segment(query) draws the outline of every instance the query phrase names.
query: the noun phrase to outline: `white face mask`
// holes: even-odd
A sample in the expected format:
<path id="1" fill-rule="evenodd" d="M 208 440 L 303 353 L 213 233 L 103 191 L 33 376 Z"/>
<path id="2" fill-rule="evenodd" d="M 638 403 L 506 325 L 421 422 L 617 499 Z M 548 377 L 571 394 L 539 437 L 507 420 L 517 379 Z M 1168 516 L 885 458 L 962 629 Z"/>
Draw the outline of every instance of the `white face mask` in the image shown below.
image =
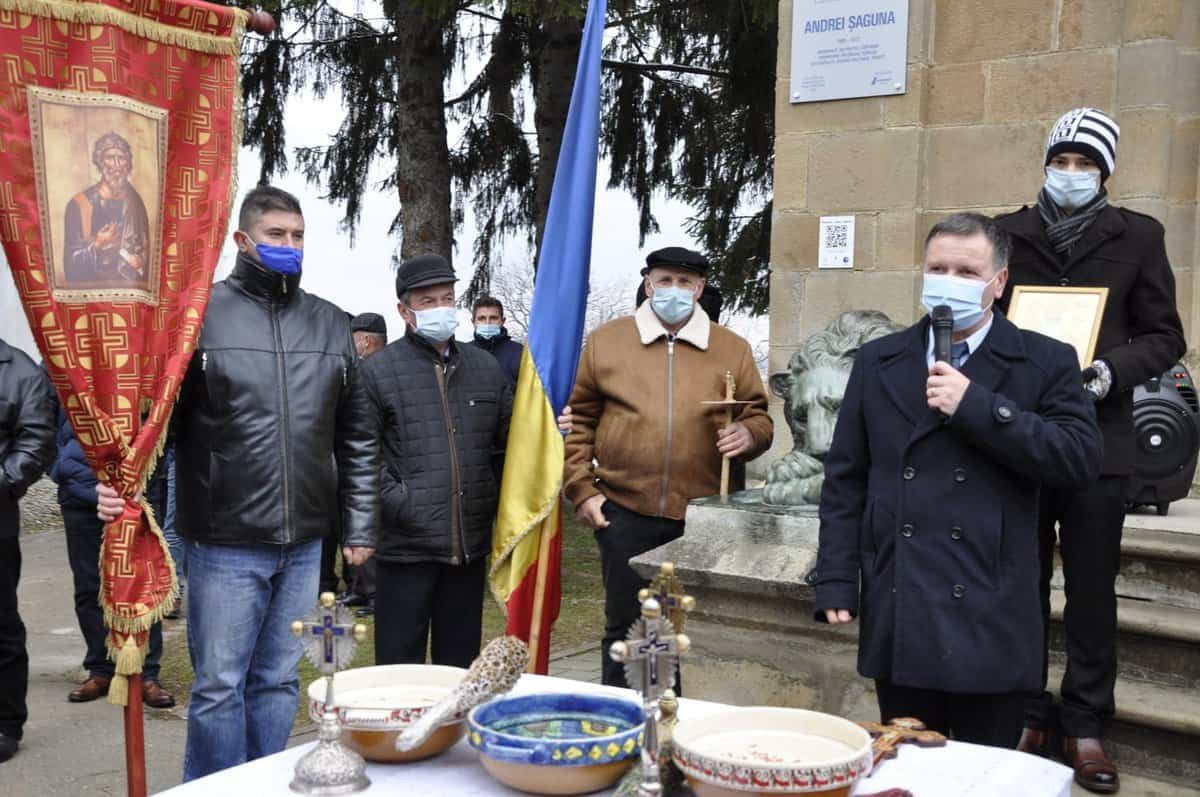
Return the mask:
<path id="1" fill-rule="evenodd" d="M 1046 171 L 1045 189 L 1047 194 L 1054 203 L 1063 210 L 1072 211 L 1089 204 L 1099 192 L 1100 176 L 1098 172 L 1078 171 L 1068 171 L 1047 167 Z"/>
<path id="2" fill-rule="evenodd" d="M 458 325 L 457 310 L 453 307 L 439 307 L 426 310 L 412 310 L 416 318 L 415 330 L 418 335 L 439 344 L 449 340 L 453 335 Z"/>
<path id="3" fill-rule="evenodd" d="M 935 306 L 944 304 L 950 307 L 953 314 L 953 330 L 958 331 L 968 329 L 980 321 L 993 304 L 994 299 L 985 308 L 982 304 L 985 292 L 998 277 L 999 273 L 986 282 L 941 274 L 925 273 L 923 277 L 922 303 L 927 310 L 931 312 Z"/>

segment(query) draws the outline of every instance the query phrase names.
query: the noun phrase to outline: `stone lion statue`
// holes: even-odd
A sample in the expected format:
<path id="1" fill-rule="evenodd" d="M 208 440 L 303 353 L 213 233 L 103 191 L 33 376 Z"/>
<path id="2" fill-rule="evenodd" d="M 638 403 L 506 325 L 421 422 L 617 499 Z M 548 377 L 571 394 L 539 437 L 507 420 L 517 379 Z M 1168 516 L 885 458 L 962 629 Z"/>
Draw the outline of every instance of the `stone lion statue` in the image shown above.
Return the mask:
<path id="1" fill-rule="evenodd" d="M 771 465 L 762 495 L 765 504 L 792 506 L 818 503 L 823 482 L 823 460 L 830 447 L 853 360 L 862 344 L 902 329 L 883 313 L 872 310 L 855 310 L 843 313 L 825 328 L 809 337 L 789 361 L 788 371 L 772 374 L 769 379 L 771 392 L 784 399 L 784 413 L 794 440 L 793 450 Z"/>

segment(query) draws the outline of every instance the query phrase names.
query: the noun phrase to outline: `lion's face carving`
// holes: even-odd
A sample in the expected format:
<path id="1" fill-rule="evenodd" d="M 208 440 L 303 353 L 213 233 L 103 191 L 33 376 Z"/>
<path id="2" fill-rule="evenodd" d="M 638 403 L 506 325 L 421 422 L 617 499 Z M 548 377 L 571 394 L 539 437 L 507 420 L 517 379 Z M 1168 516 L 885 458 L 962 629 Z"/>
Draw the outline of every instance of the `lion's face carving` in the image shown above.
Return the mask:
<path id="1" fill-rule="evenodd" d="M 817 502 L 823 477 L 821 462 L 829 450 L 854 359 L 861 345 L 901 329 L 882 312 L 870 310 L 846 311 L 822 330 L 810 336 L 790 359 L 788 371 L 770 375 L 772 393 L 784 399 L 784 414 L 793 436 L 794 446 L 790 453 L 771 466 L 764 492 L 764 501 L 773 504 L 794 505 Z"/>

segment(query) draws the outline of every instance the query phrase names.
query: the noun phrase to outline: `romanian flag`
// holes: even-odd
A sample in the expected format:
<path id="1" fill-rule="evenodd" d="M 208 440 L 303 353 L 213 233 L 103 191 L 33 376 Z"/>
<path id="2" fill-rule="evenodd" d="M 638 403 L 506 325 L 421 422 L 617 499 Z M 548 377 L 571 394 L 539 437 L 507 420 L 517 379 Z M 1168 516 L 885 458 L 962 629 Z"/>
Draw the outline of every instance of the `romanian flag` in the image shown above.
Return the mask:
<path id="1" fill-rule="evenodd" d="M 491 588 L 507 612 L 507 633 L 529 642 L 531 671 L 547 673 L 551 627 L 557 618 L 561 594 L 561 560 L 562 518 L 560 500 L 565 445 L 555 422 L 571 392 L 579 359 L 588 290 L 599 135 L 601 55 L 607 0 L 592 0 L 588 6 L 574 87 L 555 176 L 534 289 L 528 333 L 516 388 L 492 551 Z"/>

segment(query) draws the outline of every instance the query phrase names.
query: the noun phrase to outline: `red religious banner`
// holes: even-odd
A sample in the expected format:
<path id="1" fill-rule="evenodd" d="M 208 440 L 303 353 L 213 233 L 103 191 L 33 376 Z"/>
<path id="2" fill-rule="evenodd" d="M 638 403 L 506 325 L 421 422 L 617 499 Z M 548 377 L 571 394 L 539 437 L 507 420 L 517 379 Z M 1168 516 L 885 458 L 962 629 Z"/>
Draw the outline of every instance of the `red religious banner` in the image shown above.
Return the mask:
<path id="1" fill-rule="evenodd" d="M 149 629 L 175 602 L 178 584 L 165 543 L 145 500 L 137 500 L 159 457 L 178 388 L 198 337 L 233 198 L 241 118 L 238 60 L 246 13 L 194 0 L 0 0 L 0 238 L 34 336 L 66 412 L 98 477 L 128 497 L 124 515 L 106 527 L 102 551 L 102 601 L 119 676 L 140 673 Z M 117 677 L 109 700 L 123 705 L 127 683 Z"/>

